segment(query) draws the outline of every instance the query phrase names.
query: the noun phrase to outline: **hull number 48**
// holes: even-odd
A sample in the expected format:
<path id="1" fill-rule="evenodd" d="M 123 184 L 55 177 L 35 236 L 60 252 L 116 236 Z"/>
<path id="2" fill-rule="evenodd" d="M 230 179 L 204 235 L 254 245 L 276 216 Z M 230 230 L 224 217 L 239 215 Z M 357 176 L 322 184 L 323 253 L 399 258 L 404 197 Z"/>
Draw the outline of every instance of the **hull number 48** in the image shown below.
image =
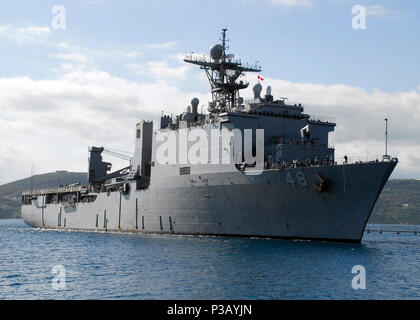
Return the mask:
<path id="1" fill-rule="evenodd" d="M 294 177 L 290 172 L 287 172 L 286 177 L 286 183 L 291 184 L 294 186 L 297 184 L 295 183 L 297 183 L 302 186 L 308 186 L 307 181 L 303 172 L 301 171 L 297 171 Z"/>

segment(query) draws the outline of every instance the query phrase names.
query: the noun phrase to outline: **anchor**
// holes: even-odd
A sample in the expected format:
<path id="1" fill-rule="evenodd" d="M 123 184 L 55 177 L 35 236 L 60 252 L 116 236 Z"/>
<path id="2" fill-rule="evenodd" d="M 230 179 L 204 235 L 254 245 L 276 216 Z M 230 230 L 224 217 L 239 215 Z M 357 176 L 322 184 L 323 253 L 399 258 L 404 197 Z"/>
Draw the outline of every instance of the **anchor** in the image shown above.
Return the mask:
<path id="1" fill-rule="evenodd" d="M 328 188 L 328 180 L 323 178 L 323 176 L 321 174 L 317 173 L 316 176 L 320 182 L 319 183 L 319 184 L 315 183 L 314 182 L 313 187 L 320 193 L 326 192 Z"/>

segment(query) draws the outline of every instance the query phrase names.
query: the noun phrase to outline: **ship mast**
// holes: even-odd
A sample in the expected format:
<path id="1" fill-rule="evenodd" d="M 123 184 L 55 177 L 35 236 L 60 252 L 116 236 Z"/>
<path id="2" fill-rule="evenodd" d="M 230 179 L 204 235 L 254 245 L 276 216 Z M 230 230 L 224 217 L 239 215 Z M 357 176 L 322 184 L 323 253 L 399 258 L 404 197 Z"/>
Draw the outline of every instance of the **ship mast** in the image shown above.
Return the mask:
<path id="1" fill-rule="evenodd" d="M 388 156 L 388 120 L 386 117 L 385 120 L 386 125 L 385 132 L 385 156 Z"/>
<path id="2" fill-rule="evenodd" d="M 261 72 L 260 66 L 256 64 L 254 65 L 242 64 L 241 59 L 235 59 L 233 54 L 225 54 L 228 48 L 226 45 L 226 33 L 227 29 L 222 29 L 221 44 L 214 45 L 210 50 L 210 57 L 198 57 L 191 54 L 184 58 L 185 62 L 197 65 L 205 71 L 211 87 L 212 100 L 209 104 L 209 112 L 216 113 L 231 111 L 240 106 L 241 102 L 239 98 L 239 90 L 247 88 L 250 83 L 238 79 L 246 72 Z"/>

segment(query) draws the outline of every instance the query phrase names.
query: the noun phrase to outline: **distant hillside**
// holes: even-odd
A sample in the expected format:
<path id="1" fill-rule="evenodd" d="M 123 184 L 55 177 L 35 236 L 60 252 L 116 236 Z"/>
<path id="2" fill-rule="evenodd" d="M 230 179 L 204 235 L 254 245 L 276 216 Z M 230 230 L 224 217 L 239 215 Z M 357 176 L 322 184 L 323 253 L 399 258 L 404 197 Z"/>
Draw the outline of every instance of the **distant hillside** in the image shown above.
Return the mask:
<path id="1" fill-rule="evenodd" d="M 396 224 L 420 224 L 420 180 L 390 180 L 386 185 L 375 207 L 369 223 Z M 31 183 L 31 178 L 24 179 L 0 186 L 0 219 L 11 218 L 20 218 L 20 195 L 22 190 L 30 189 Z M 39 175 L 33 177 L 33 188 L 66 185 L 77 182 L 87 185 L 87 173 L 66 172 L 58 172 Z"/>
<path id="2" fill-rule="evenodd" d="M 420 180 L 390 180 L 386 185 L 375 207 L 372 215 L 368 223 L 404 224 L 420 224 Z"/>
<path id="3" fill-rule="evenodd" d="M 31 178 L 27 178 L 6 184 L 0 186 L 0 219 L 16 218 L 20 218 L 20 212 L 21 194 L 22 190 L 31 189 L 31 183 L 33 188 L 50 187 L 54 187 L 62 185 L 66 185 L 79 182 L 87 186 L 87 173 L 74 172 L 60 171 L 56 171 L 58 172 L 36 175 Z"/>

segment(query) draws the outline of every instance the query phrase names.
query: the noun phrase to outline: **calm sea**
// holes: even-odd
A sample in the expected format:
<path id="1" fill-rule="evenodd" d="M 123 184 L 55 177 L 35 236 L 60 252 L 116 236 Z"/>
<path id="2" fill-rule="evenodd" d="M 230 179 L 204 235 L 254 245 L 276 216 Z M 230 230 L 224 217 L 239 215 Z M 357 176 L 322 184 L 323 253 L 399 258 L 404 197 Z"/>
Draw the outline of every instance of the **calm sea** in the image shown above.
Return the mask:
<path id="1" fill-rule="evenodd" d="M 0 220 L 0 299 L 420 299 L 420 234 L 370 233 L 365 235 L 361 244 L 241 238 L 160 235 L 114 234 L 43 231 L 27 227 L 22 220 Z M 352 289 L 353 270 L 354 265 L 362 265 L 366 271 L 366 289 Z M 56 265 L 65 267 L 65 279 L 51 272 Z M 59 284 L 66 287 L 58 291 Z"/>

